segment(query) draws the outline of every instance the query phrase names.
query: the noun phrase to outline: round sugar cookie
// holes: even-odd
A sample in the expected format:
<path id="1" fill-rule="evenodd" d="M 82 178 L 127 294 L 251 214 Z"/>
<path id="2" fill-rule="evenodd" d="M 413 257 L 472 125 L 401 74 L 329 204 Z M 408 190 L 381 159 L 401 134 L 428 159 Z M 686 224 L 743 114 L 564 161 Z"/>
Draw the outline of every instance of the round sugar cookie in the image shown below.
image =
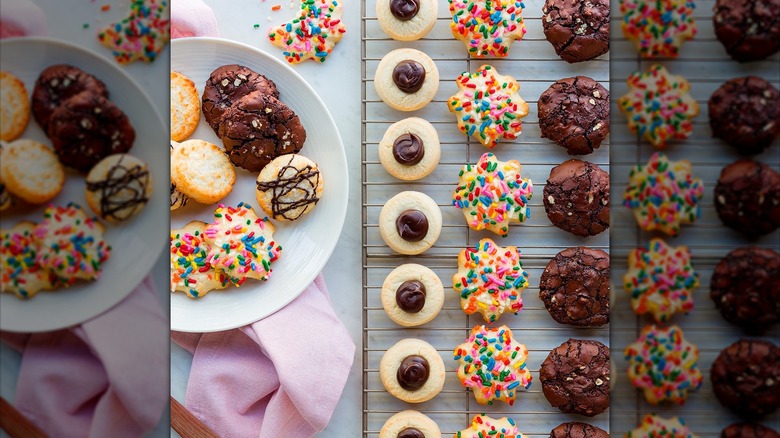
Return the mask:
<path id="1" fill-rule="evenodd" d="M 427 416 L 415 410 L 405 410 L 390 417 L 384 424 L 379 434 L 379 438 L 441 438 L 441 432 L 437 424 Z"/>
<path id="2" fill-rule="evenodd" d="M 435 244 L 440 234 L 442 225 L 442 217 L 440 208 L 433 199 L 423 193 L 414 191 L 405 191 L 396 195 L 385 203 L 379 215 L 379 229 L 381 237 L 390 248 L 399 253 L 409 255 L 421 254 Z"/>
<path id="3" fill-rule="evenodd" d="M 49 147 L 36 141 L 28 139 L 20 139 L 9 143 L 5 143 L 0 152 L 0 179 L 5 186 L 6 190 L 16 197 L 32 204 L 44 204 L 55 198 L 61 191 L 65 181 L 65 172 L 56 155 Z"/>
<path id="4" fill-rule="evenodd" d="M 408 403 L 420 403 L 430 400 L 440 393 L 443 388 L 445 377 L 445 365 L 438 351 L 428 343 L 419 339 L 408 338 L 398 342 L 385 352 L 379 364 L 379 373 L 381 382 L 387 391 L 395 397 Z"/>
<path id="5" fill-rule="evenodd" d="M 172 71 L 170 74 L 170 109 L 171 139 L 175 141 L 182 141 L 189 137 L 197 128 L 200 118 L 200 97 L 193 81 L 181 73 Z"/>
<path id="6" fill-rule="evenodd" d="M 222 199 L 230 193 L 236 180 L 235 168 L 226 154 L 217 146 L 202 140 L 193 139 L 181 143 L 171 151 L 171 181 L 180 191 L 196 201 L 205 204 L 212 204 Z"/>
<path id="7" fill-rule="evenodd" d="M 376 14 L 379 25 L 386 34 L 397 41 L 413 41 L 424 37 L 435 25 L 438 13 L 438 0 L 377 0 L 376 5 Z"/>
<path id="8" fill-rule="evenodd" d="M 444 302 L 444 287 L 438 276 L 430 269 L 422 265 L 409 263 L 402 265 L 394 269 L 385 279 L 382 286 L 381 299 L 383 307 L 389 318 L 397 324 L 407 327 L 415 327 L 431 321 L 439 314 Z"/>
<path id="9" fill-rule="evenodd" d="M 431 123 L 424 119 L 416 117 L 411 117 L 399 121 L 391 125 L 386 131 L 378 146 L 379 160 L 386 171 L 396 178 L 407 181 L 419 180 L 429 175 L 435 170 L 439 163 L 441 152 L 439 137 L 435 127 Z"/>
<path id="10" fill-rule="evenodd" d="M 116 223 L 126 220 L 142 211 L 150 200 L 152 193 L 152 178 L 146 163 L 136 157 L 126 154 L 116 154 L 107 157 L 96 164 L 86 177 L 86 200 L 92 211 L 104 220 Z"/>
<path id="11" fill-rule="evenodd" d="M 0 71 L 0 87 L 3 91 L 0 95 L 0 140 L 9 141 L 14 140 L 20 136 L 25 130 L 30 118 L 30 105 L 25 85 L 20 79 L 8 72 L 4 71 Z"/>
<path id="12" fill-rule="evenodd" d="M 384 56 L 377 67 L 374 79 L 374 87 L 379 97 L 390 107 L 400 111 L 415 111 L 427 105 L 435 96 L 438 90 L 439 82 L 439 73 L 435 62 L 426 54 L 418 50 L 409 48 L 402 48 L 391 51 Z"/>

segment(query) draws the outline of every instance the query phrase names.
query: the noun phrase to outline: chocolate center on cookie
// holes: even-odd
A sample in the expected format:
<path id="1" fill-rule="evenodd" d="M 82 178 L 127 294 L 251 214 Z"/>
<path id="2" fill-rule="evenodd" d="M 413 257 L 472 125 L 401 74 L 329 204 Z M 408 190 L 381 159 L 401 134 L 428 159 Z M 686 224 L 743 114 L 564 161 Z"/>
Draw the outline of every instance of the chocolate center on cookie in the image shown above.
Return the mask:
<path id="1" fill-rule="evenodd" d="M 399 164 L 412 166 L 418 164 L 423 159 L 425 151 L 423 141 L 416 135 L 411 133 L 407 133 L 399 136 L 395 141 L 393 145 L 393 155 L 395 159 Z"/>
<path id="2" fill-rule="evenodd" d="M 420 282 L 416 280 L 404 281 L 398 288 L 396 292 L 396 302 L 399 308 L 404 311 L 410 313 L 416 313 L 422 310 L 425 304 L 426 292 L 425 286 Z"/>
<path id="3" fill-rule="evenodd" d="M 413 427 L 409 427 L 402 430 L 402 431 L 398 433 L 397 438 L 425 438 L 425 435 L 418 429 Z"/>
<path id="4" fill-rule="evenodd" d="M 422 240 L 427 234 L 429 226 L 428 220 L 424 213 L 418 210 L 413 210 L 409 209 L 402 212 L 396 220 L 396 228 L 399 235 L 402 239 L 411 242 L 417 242 Z"/>
<path id="5" fill-rule="evenodd" d="M 424 357 L 416 355 L 411 355 L 404 358 L 399 367 L 397 373 L 397 379 L 400 386 L 404 389 L 411 391 L 421 388 L 426 382 L 429 376 L 429 363 Z"/>
<path id="6" fill-rule="evenodd" d="M 419 91 L 422 87 L 425 79 L 426 73 L 425 69 L 422 64 L 412 60 L 405 60 L 398 63 L 394 69 L 392 74 L 393 80 L 397 87 L 402 91 L 410 94 Z"/>
<path id="7" fill-rule="evenodd" d="M 416 16 L 419 10 L 419 0 L 390 0 L 390 11 L 394 17 L 401 21 L 406 21 L 410 20 Z"/>

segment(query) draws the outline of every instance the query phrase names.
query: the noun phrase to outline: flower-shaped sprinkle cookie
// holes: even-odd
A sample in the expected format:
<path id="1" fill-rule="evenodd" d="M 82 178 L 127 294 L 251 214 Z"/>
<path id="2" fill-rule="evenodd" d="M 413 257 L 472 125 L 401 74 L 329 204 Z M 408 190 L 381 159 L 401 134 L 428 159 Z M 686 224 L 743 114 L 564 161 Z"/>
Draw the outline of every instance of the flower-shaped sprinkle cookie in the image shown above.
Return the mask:
<path id="1" fill-rule="evenodd" d="M 666 418 L 655 415 L 647 414 L 642 420 L 638 428 L 627 432 L 626 438 L 698 438 L 690 430 L 683 420 L 678 417 Z"/>
<path id="2" fill-rule="evenodd" d="M 27 221 L 22 221 L 13 226 L 10 230 L 0 230 L 0 292 L 14 293 L 18 297 L 24 299 L 31 298 L 41 290 L 52 289 L 59 283 L 57 277 L 48 270 L 42 268 L 37 261 L 37 247 L 34 237 L 35 224 Z"/>
<path id="3" fill-rule="evenodd" d="M 527 103 L 518 95 L 519 85 L 513 77 L 506 75 L 500 75 L 491 65 L 483 65 L 475 73 L 463 72 L 456 80 L 459 91 L 448 99 L 448 107 L 450 111 L 456 114 L 458 126 L 461 132 L 468 136 L 472 136 L 485 146 L 491 148 L 496 146 L 499 138 L 515 140 L 522 130 L 522 125 L 520 119 L 528 115 L 529 109 Z"/>
<path id="4" fill-rule="evenodd" d="M 625 113 L 628 120 L 628 125 L 633 133 L 637 133 L 651 143 L 654 147 L 665 148 L 669 139 L 686 139 L 691 133 L 693 128 L 692 119 L 699 114 L 699 107 L 696 101 L 689 95 L 690 87 L 689 82 L 681 76 L 670 74 L 662 65 L 652 65 L 646 73 L 637 71 L 629 76 L 627 80 L 629 91 L 618 99 L 619 108 Z"/>
<path id="5" fill-rule="evenodd" d="M 487 322 L 494 322 L 505 312 L 519 312 L 523 306 L 521 295 L 522 291 L 528 286 L 528 274 L 522 267 L 519 250 L 513 246 L 501 247 L 497 245 L 489 238 L 483 238 L 476 246 L 461 250 L 458 259 L 458 271 L 453 277 L 453 288 L 459 293 L 461 300 L 461 307 L 467 315 L 479 312 Z"/>
<path id="6" fill-rule="evenodd" d="M 699 285 L 699 275 L 695 271 L 691 263 L 691 256 L 687 247 L 683 246 L 676 247 L 668 246 L 662 239 L 654 238 L 648 244 L 646 248 L 637 248 L 629 253 L 628 262 L 628 269 L 623 278 L 624 289 L 631 295 L 631 306 L 638 315 L 647 313 L 651 314 L 657 322 L 665 322 L 677 312 L 688 314 L 694 307 L 693 292 Z"/>
<path id="7" fill-rule="evenodd" d="M 513 406 L 519 389 L 528 389 L 532 382 L 532 377 L 526 365 L 528 354 L 527 347 L 513 339 L 511 330 L 507 326 L 503 325 L 497 328 L 489 328 L 483 325 L 479 325 L 474 327 L 466 341 L 455 348 L 454 357 L 459 363 L 457 374 L 463 385 L 473 391 L 476 401 L 480 404 L 492 404 L 494 400 L 501 400 Z"/>
<path id="8" fill-rule="evenodd" d="M 533 185 L 531 180 L 521 176 L 521 164 L 515 160 L 503 162 L 498 160 L 493 153 L 485 153 L 475 165 L 468 164 L 463 167 L 459 175 L 459 184 L 453 193 L 452 200 L 453 205 L 462 211 L 470 228 L 478 231 L 486 229 L 505 237 L 507 236 L 510 222 L 523 222 L 530 217 L 530 209 L 528 204 L 533 194 Z"/>
<path id="9" fill-rule="evenodd" d="M 131 0 L 129 16 L 119 21 L 111 24 L 101 29 L 98 34 L 98 40 L 105 46 L 113 51 L 113 55 L 118 63 L 125 64 L 138 60 L 149 62 L 154 61 L 170 39 L 169 0 Z"/>
<path id="10" fill-rule="evenodd" d="M 623 16 L 622 29 L 626 38 L 634 42 L 642 58 L 656 58 L 663 57 L 676 58 L 683 43 L 696 35 L 697 31 L 693 15 L 695 6 L 693 1 L 687 0 L 620 0 L 620 11 Z"/>
<path id="11" fill-rule="evenodd" d="M 515 421 L 507 417 L 503 417 L 496 419 L 483 414 L 474 416 L 469 427 L 458 432 L 453 436 L 457 438 L 526 438 L 520 431 Z"/>
<path id="12" fill-rule="evenodd" d="M 209 258 L 210 245 L 204 239 L 204 234 L 207 224 L 199 221 L 192 221 L 181 229 L 172 229 L 170 235 L 170 258 L 171 292 L 178 291 L 184 292 L 191 298 L 200 298 L 212 290 L 225 288 L 229 282 L 227 276 L 220 270 L 215 269 L 210 263 Z"/>
<path id="13" fill-rule="evenodd" d="M 455 38 L 461 40 L 465 44 L 470 56 L 478 58 L 489 57 L 507 57 L 510 45 L 517 39 L 521 39 L 526 33 L 525 25 L 521 15 L 524 5 L 521 0 L 448 0 L 450 12 L 452 16 L 450 23 L 451 30 Z"/>
<path id="14" fill-rule="evenodd" d="M 670 161 L 664 153 L 654 153 L 646 166 L 638 165 L 630 171 L 629 183 L 624 193 L 624 205 L 632 209 L 638 225 L 646 231 L 659 230 L 671 236 L 679 234 L 681 224 L 692 224 L 700 215 L 699 203 L 703 196 L 703 187 L 701 179 L 692 177 L 692 165 L 688 160 Z"/>
<path id="15" fill-rule="evenodd" d="M 676 325 L 665 328 L 648 325 L 642 331 L 636 342 L 627 346 L 624 352 L 625 357 L 628 362 L 628 377 L 634 387 L 642 390 L 647 401 L 652 404 L 668 401 L 683 405 L 688 395 L 688 391 L 695 391 L 701 386 L 703 378 L 697 364 L 699 355 L 698 348 L 686 340 L 681 329 Z"/>
<path id="16" fill-rule="evenodd" d="M 299 14 L 289 22 L 271 28 L 268 34 L 268 38 L 272 44 L 283 49 L 283 55 L 289 63 L 294 64 L 310 59 L 320 62 L 324 62 L 335 46 L 341 39 L 346 30 L 345 25 L 341 20 L 342 12 L 342 6 L 339 0 L 302 0 Z"/>

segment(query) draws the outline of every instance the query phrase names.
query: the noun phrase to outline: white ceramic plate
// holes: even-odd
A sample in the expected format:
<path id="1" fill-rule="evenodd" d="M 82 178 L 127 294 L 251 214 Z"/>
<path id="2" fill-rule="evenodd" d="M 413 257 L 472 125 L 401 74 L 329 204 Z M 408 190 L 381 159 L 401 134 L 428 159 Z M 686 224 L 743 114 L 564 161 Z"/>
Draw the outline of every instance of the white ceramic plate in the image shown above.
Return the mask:
<path id="1" fill-rule="evenodd" d="M 176 331 L 197 332 L 219 331 L 237 327 L 256 321 L 273 313 L 297 297 L 314 279 L 324 266 L 336 245 L 345 219 L 348 197 L 348 180 L 346 159 L 342 142 L 334 121 L 325 105 L 315 92 L 292 68 L 261 50 L 236 42 L 211 38 L 173 39 L 171 69 L 187 76 L 194 82 L 200 95 L 211 72 L 222 65 L 237 64 L 247 66 L 274 81 L 280 93 L 280 99 L 298 114 L 307 133 L 307 139 L 300 153 L 318 163 L 324 183 L 323 195 L 314 210 L 294 222 L 282 223 L 272 220 L 276 227 L 275 239 L 283 246 L 281 257 L 274 263 L 271 279 L 265 283 L 250 279 L 242 286 L 213 291 L 199 299 L 191 299 L 178 291 L 171 296 L 171 328 Z M 257 174 L 237 168 L 237 180 L 232 192 L 221 203 L 234 206 L 243 201 L 254 207 L 259 216 L 264 214 L 255 200 L 255 185 Z M 216 205 L 201 205 L 191 200 L 187 206 L 171 213 L 172 227 L 180 227 L 192 220 L 212 221 Z M 221 142 L 202 117 L 199 127 L 190 138 L 201 139 L 222 146 Z"/>
<path id="2" fill-rule="evenodd" d="M 50 65 L 64 63 L 76 66 L 96 76 L 106 84 L 110 97 L 129 117 L 136 131 L 136 140 L 129 153 L 145 161 L 149 166 L 153 181 L 153 197 L 140 214 L 121 224 L 113 225 L 104 222 L 107 229 L 105 238 L 113 249 L 111 257 L 104 265 L 103 272 L 99 280 L 91 283 L 80 282 L 76 286 L 55 292 L 41 292 L 32 299 L 23 301 L 10 294 L 0 294 L 0 329 L 19 332 L 35 332 L 48 331 L 76 325 L 105 311 L 120 301 L 140 283 L 165 248 L 166 226 L 168 219 L 168 145 L 159 140 L 167 138 L 168 130 L 164 121 L 142 88 L 115 63 L 86 49 L 49 38 L 25 38 L 0 41 L 2 68 L 20 78 L 30 94 L 40 72 Z M 68 171 L 63 191 L 51 202 L 63 206 L 69 201 L 75 202 L 91 214 L 85 199 L 84 175 Z M 19 211 L 3 211 L 0 217 L 0 227 L 9 227 L 23 219 L 41 222 L 44 205 Z M 48 145 L 52 144 L 32 117 L 21 138 L 30 138 Z"/>

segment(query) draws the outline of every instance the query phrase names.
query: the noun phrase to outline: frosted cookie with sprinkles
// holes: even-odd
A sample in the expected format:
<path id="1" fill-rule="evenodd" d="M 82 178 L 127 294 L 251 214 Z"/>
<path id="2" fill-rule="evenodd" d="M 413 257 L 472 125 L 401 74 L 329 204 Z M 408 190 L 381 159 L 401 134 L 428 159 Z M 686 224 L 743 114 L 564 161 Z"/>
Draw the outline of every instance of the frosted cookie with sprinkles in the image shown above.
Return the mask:
<path id="1" fill-rule="evenodd" d="M 342 14 L 342 6 L 339 0 L 302 0 L 300 11 L 296 17 L 289 22 L 271 28 L 268 37 L 272 44 L 283 49 L 283 55 L 289 63 L 294 64 L 310 59 L 320 62 L 324 62 L 335 46 L 342 38 L 347 29 L 341 20 Z"/>
<path id="2" fill-rule="evenodd" d="M 633 386 L 643 391 L 645 399 L 653 405 L 668 401 L 679 404 L 683 404 L 687 398 L 689 391 L 695 391 L 701 386 L 703 378 L 697 363 L 699 356 L 698 348 L 686 340 L 682 330 L 676 325 L 665 328 L 648 325 L 643 328 L 637 341 L 626 347 L 624 351 L 625 358 L 628 362 L 628 377 Z"/>
<path id="3" fill-rule="evenodd" d="M 691 264 L 691 254 L 686 246 L 673 247 L 666 244 L 662 239 L 654 238 L 645 247 L 635 249 L 628 254 L 628 269 L 623 278 L 624 289 L 631 295 L 631 305 L 635 313 L 641 315 L 647 313 L 653 316 L 657 322 L 666 322 L 676 313 L 683 313 L 688 314 L 694 307 L 693 293 L 699 285 L 699 276 Z"/>
<path id="4" fill-rule="evenodd" d="M 626 433 L 626 438 L 698 438 L 697 435 L 694 435 L 682 419 L 678 417 L 666 418 L 651 414 L 647 414 L 642 420 L 638 427 Z"/>
<path id="5" fill-rule="evenodd" d="M 153 62 L 163 49 L 170 39 L 170 25 L 169 4 L 168 0 L 131 0 L 129 14 L 126 18 L 102 28 L 97 35 L 99 42 L 111 50 L 114 57 L 119 64 L 126 64 L 138 60 L 146 62 Z"/>
<path id="6" fill-rule="evenodd" d="M 631 74 L 627 79 L 629 91 L 618 99 L 618 106 L 627 117 L 630 130 L 644 138 L 657 148 L 666 148 L 668 140 L 675 139 L 682 140 L 687 138 L 691 133 L 693 129 L 692 119 L 699 114 L 699 105 L 689 94 L 690 84 L 684 77 L 670 74 L 663 66 L 655 64 L 651 66 L 646 73 L 637 71 Z"/>
<path id="7" fill-rule="evenodd" d="M 170 282 L 171 292 L 180 291 L 186 293 L 189 298 L 201 298 L 211 290 L 224 289 L 229 282 L 227 276 L 220 270 L 214 269 L 209 260 L 210 245 L 204 239 L 204 233 L 207 223 L 193 220 L 180 229 L 172 229 L 170 233 Z"/>
<path id="8" fill-rule="evenodd" d="M 676 58 L 679 54 L 680 48 L 685 41 L 693 38 L 697 32 L 694 16 L 695 5 L 693 1 L 687 0 L 620 0 L 620 11 L 623 17 L 621 27 L 626 38 L 634 42 L 640 55 L 644 58 Z"/>
<path id="9" fill-rule="evenodd" d="M 533 195 L 533 184 L 531 180 L 521 176 L 521 164 L 516 160 L 500 161 L 491 153 L 485 153 L 475 165 L 468 164 L 463 167 L 459 174 L 459 184 L 452 196 L 452 202 L 455 207 L 461 209 L 470 228 L 478 231 L 485 229 L 489 230 L 504 237 L 508 235 L 509 226 L 511 222 L 522 223 L 530 217 L 530 209 L 528 204 Z"/>
<path id="10" fill-rule="evenodd" d="M 37 261 L 38 252 L 34 234 L 36 224 L 28 221 L 23 221 L 18 223 L 9 230 L 0 230 L 0 292 L 13 293 L 18 297 L 24 299 L 31 298 L 40 291 L 54 288 L 58 283 L 57 277 L 47 270 L 42 268 Z"/>
<path id="11" fill-rule="evenodd" d="M 456 80 L 459 91 L 448 99 L 448 107 L 451 112 L 455 113 L 459 129 L 467 136 L 472 136 L 485 146 L 491 149 L 497 145 L 499 137 L 510 141 L 516 139 L 523 129 L 520 119 L 528 115 L 529 109 L 528 104 L 518 95 L 519 83 L 511 76 L 500 75 L 495 68 L 489 65 L 483 65 L 475 73 L 463 72 Z"/>
<path id="12" fill-rule="evenodd" d="M 632 209 L 638 225 L 646 231 L 658 230 L 672 236 L 679 235 L 681 224 L 692 224 L 701 216 L 699 203 L 703 196 L 703 185 L 701 179 L 693 177 L 691 164 L 688 160 L 670 161 L 664 153 L 653 153 L 647 165 L 638 165 L 630 170 L 629 183 L 624 193 L 624 205 Z"/>
<path id="13" fill-rule="evenodd" d="M 495 419 L 483 414 L 474 416 L 469 427 L 458 432 L 453 436 L 456 438 L 484 438 L 488 437 L 495 438 L 526 438 L 520 431 L 515 421 L 507 417 L 503 417 Z"/>
<path id="14" fill-rule="evenodd" d="M 511 330 L 505 325 L 495 328 L 490 328 L 483 325 L 479 325 L 474 327 L 466 341 L 455 348 L 453 353 L 455 360 L 459 363 L 457 374 L 462 384 L 473 391 L 477 403 L 484 405 L 492 405 L 494 400 L 500 400 L 507 403 L 511 406 L 515 402 L 518 390 L 527 389 L 532 385 L 532 377 L 526 363 L 528 356 L 528 351 L 525 345 L 520 343 L 513 338 Z"/>
<path id="15" fill-rule="evenodd" d="M 453 36 L 464 43 L 470 56 L 475 58 L 492 57 L 507 57 L 510 46 L 516 39 L 522 39 L 526 32 L 525 23 L 521 15 L 524 8 L 523 2 L 518 0 L 449 0 L 449 12 L 452 17 L 450 25 Z"/>

